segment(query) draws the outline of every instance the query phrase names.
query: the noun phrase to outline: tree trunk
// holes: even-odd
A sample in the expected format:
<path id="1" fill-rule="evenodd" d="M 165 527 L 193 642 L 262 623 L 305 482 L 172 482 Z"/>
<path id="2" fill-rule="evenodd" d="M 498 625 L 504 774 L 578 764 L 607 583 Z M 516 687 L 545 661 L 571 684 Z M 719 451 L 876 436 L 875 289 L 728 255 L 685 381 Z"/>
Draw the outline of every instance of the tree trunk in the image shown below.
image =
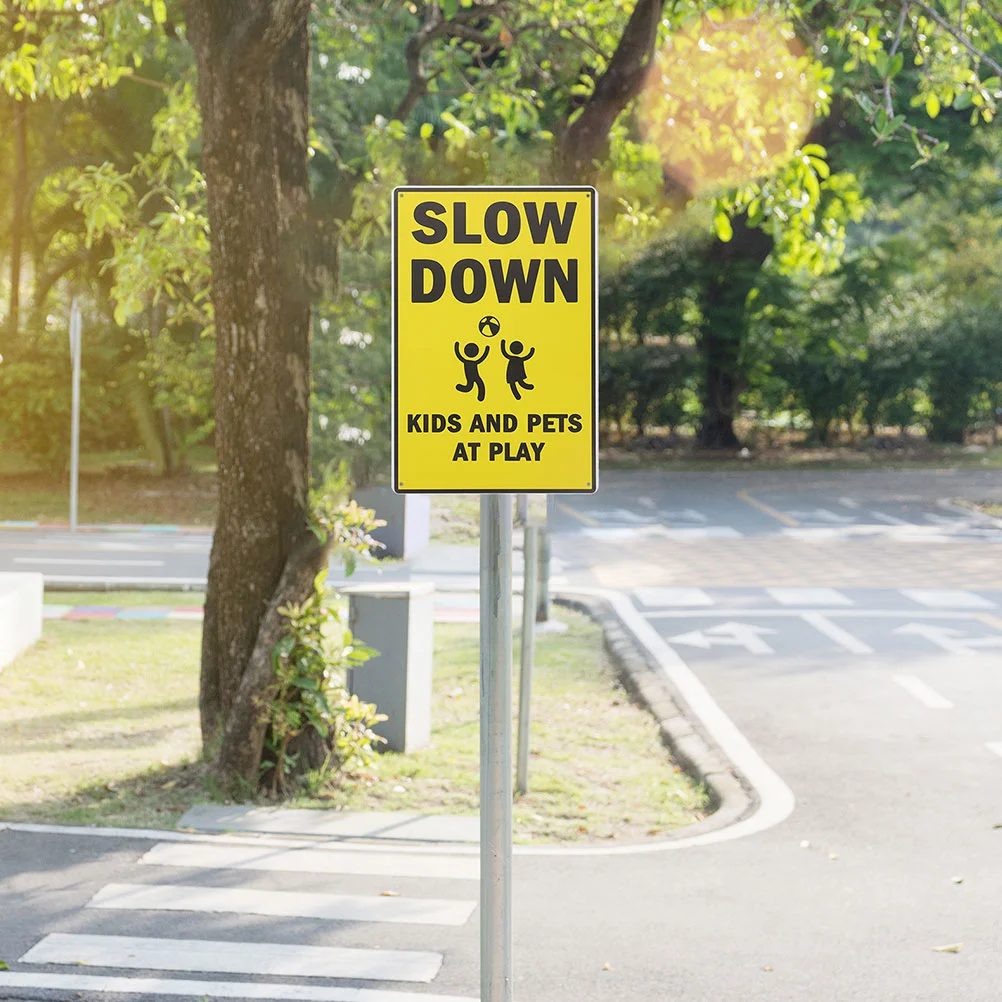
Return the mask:
<path id="1" fill-rule="evenodd" d="M 202 647 L 200 706 L 203 741 L 209 751 L 217 750 L 220 773 L 256 788 L 264 733 L 260 710 L 271 685 L 271 650 L 281 631 L 280 605 L 305 599 L 325 559 L 324 548 L 306 528 L 309 472 L 310 314 L 302 259 L 300 226 L 307 198 L 308 67 L 308 0 L 238 0 L 209 4 L 191 1 L 187 9 L 198 70 L 211 243 L 212 287 L 216 332 L 215 409 L 219 488 L 219 514 L 211 554 Z"/>
<path id="2" fill-rule="evenodd" d="M 740 443 L 733 427 L 740 395 L 744 387 L 742 355 L 745 347 L 747 331 L 746 302 L 773 244 L 771 237 L 761 229 L 748 227 L 744 216 L 732 219 L 733 237 L 729 242 L 716 241 L 710 251 L 711 274 L 706 283 L 702 302 L 703 326 L 701 345 L 704 363 L 704 375 L 702 399 L 703 415 L 697 441 L 702 447 L 712 449 L 736 448 Z"/>
<path id="3" fill-rule="evenodd" d="M 555 165 L 558 179 L 564 183 L 590 181 L 594 176 L 596 162 L 602 155 L 610 130 L 619 114 L 640 92 L 645 82 L 655 48 L 665 0 L 637 0 L 628 22 L 605 71 L 599 79 L 591 96 L 578 118 L 566 130 L 560 140 Z"/>
<path id="4" fill-rule="evenodd" d="M 15 336 L 19 329 L 21 272 L 28 193 L 28 99 L 23 97 L 14 102 L 14 126 L 15 170 L 12 188 L 12 215 L 10 249 L 10 297 L 8 317 L 8 329 L 11 336 Z"/>

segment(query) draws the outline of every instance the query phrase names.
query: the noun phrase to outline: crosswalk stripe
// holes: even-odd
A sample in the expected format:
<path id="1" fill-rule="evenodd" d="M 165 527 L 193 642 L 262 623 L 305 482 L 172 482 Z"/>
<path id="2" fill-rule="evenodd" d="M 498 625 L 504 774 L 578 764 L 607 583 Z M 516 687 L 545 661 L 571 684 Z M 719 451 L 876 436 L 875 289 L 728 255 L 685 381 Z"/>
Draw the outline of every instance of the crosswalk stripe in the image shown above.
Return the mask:
<path id="1" fill-rule="evenodd" d="M 373 852 L 316 848 L 282 849 L 240 845 L 218 845 L 174 842 L 156 844 L 138 861 L 142 864 L 179 867 L 313 873 L 475 880 L 479 879 L 479 859 L 475 856 L 455 856 Z"/>
<path id="2" fill-rule="evenodd" d="M 306 946 L 298 944 L 262 943 L 51 933 L 19 959 L 22 964 L 83 964 L 99 967 L 183 972 L 245 974 L 417 982 L 428 983 L 436 976 L 443 962 L 442 954 L 422 951 L 404 951 Z"/>
<path id="3" fill-rule="evenodd" d="M 995 603 L 973 592 L 957 589 L 908 588 L 900 590 L 902 594 L 921 605 L 931 608 L 948 609 L 996 609 Z"/>
<path id="4" fill-rule="evenodd" d="M 784 606 L 822 606 L 830 608 L 849 606 L 853 605 L 853 601 L 837 589 L 821 587 L 770 587 L 765 590 L 773 600 Z"/>
<path id="5" fill-rule="evenodd" d="M 123 910 L 155 910 L 216 913 L 223 912 L 345 921 L 377 922 L 461 926 L 468 920 L 476 905 L 474 901 L 304 893 L 270 890 L 182 885 L 130 884 L 112 883 L 100 890 L 88 904 L 89 908 Z"/>
<path id="6" fill-rule="evenodd" d="M 165 996 L 205 999 L 221 998 L 271 1000 L 278 1002 L 479 1002 L 475 999 L 434 994 L 347 987 L 335 987 L 301 984 L 269 984 L 254 982 L 226 982 L 185 979 L 15 972 L 0 972 L 0 991 L 13 989 Z"/>

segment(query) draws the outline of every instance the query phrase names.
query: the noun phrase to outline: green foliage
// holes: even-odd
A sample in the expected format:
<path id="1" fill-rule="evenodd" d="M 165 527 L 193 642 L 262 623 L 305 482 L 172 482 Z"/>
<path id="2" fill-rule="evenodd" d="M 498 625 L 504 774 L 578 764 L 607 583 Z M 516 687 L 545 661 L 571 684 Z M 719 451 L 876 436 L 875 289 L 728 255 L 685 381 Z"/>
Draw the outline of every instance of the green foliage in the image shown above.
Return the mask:
<path id="1" fill-rule="evenodd" d="M 356 641 L 343 621 L 341 612 L 324 587 L 326 570 L 316 577 L 312 593 L 303 603 L 286 606 L 279 611 L 287 619 L 284 631 L 272 654 L 275 677 L 273 696 L 264 713 L 268 728 L 262 765 L 262 779 L 273 797 L 289 793 L 295 776 L 309 772 L 312 788 L 348 778 L 373 765 L 376 746 L 383 740 L 371 730 L 373 725 L 387 718 L 376 712 L 376 707 L 347 694 L 344 671 L 358 668 L 376 652 Z M 322 749 L 322 758 L 315 758 L 315 747 Z"/>

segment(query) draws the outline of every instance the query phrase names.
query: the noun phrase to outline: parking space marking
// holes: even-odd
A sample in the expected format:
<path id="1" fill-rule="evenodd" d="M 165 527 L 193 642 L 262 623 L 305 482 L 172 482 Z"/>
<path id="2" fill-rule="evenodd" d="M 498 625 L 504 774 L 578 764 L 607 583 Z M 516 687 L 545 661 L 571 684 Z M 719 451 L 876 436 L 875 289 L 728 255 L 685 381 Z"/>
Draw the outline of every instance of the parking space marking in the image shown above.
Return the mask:
<path id="1" fill-rule="evenodd" d="M 875 519 L 886 524 L 892 525 L 905 526 L 914 524 L 907 520 L 878 511 L 869 511 L 868 514 Z"/>
<path id="2" fill-rule="evenodd" d="M 634 595 L 646 607 L 706 607 L 715 605 L 713 600 L 703 589 L 692 587 L 642 587 L 634 589 Z"/>
<path id="3" fill-rule="evenodd" d="M 736 497 L 741 500 L 788 527 L 799 527 L 800 523 L 794 518 L 776 509 L 764 502 L 750 495 L 747 490 L 741 489 L 737 491 Z"/>
<path id="4" fill-rule="evenodd" d="M 893 676 L 895 682 L 928 708 L 938 710 L 952 709 L 954 704 L 916 676 L 908 674 L 898 674 Z"/>
<path id="5" fill-rule="evenodd" d="M 801 616 L 802 620 L 851 653 L 858 655 L 873 655 L 875 650 L 819 612 L 808 612 Z"/>
<path id="6" fill-rule="evenodd" d="M 1002 741 L 998 741 L 994 742 L 990 741 L 985 743 L 985 747 L 992 752 L 1002 758 Z"/>
<path id="7" fill-rule="evenodd" d="M 929 608 L 952 609 L 964 609 L 968 610 L 979 609 L 985 610 L 996 608 L 996 604 L 985 598 L 970 591 L 955 589 L 907 588 L 900 590 L 902 594 L 921 605 Z"/>
<path id="8" fill-rule="evenodd" d="M 765 590 L 774 600 L 784 606 L 825 606 L 829 607 L 850 606 L 854 604 L 852 600 L 834 588 L 784 587 L 770 587 Z"/>

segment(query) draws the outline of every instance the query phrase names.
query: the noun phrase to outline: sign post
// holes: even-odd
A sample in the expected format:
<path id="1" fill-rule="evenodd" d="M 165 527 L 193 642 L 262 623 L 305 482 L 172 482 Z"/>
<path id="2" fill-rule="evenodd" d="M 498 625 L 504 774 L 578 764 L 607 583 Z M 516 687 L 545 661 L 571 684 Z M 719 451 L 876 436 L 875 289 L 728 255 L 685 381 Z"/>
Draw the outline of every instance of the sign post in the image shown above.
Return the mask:
<path id="1" fill-rule="evenodd" d="M 393 193 L 393 488 L 399 493 L 477 493 L 481 495 L 480 558 L 481 1002 L 512 1002 L 512 807 L 513 803 L 512 672 L 512 493 L 592 493 L 597 487 L 597 194 L 588 186 L 547 187 L 401 187 Z"/>
<path id="2" fill-rule="evenodd" d="M 71 307 L 69 334 L 72 371 L 71 394 L 70 518 L 70 530 L 76 533 L 78 520 L 79 445 L 80 417 L 80 385 L 82 322 L 78 300 L 74 296 Z"/>

